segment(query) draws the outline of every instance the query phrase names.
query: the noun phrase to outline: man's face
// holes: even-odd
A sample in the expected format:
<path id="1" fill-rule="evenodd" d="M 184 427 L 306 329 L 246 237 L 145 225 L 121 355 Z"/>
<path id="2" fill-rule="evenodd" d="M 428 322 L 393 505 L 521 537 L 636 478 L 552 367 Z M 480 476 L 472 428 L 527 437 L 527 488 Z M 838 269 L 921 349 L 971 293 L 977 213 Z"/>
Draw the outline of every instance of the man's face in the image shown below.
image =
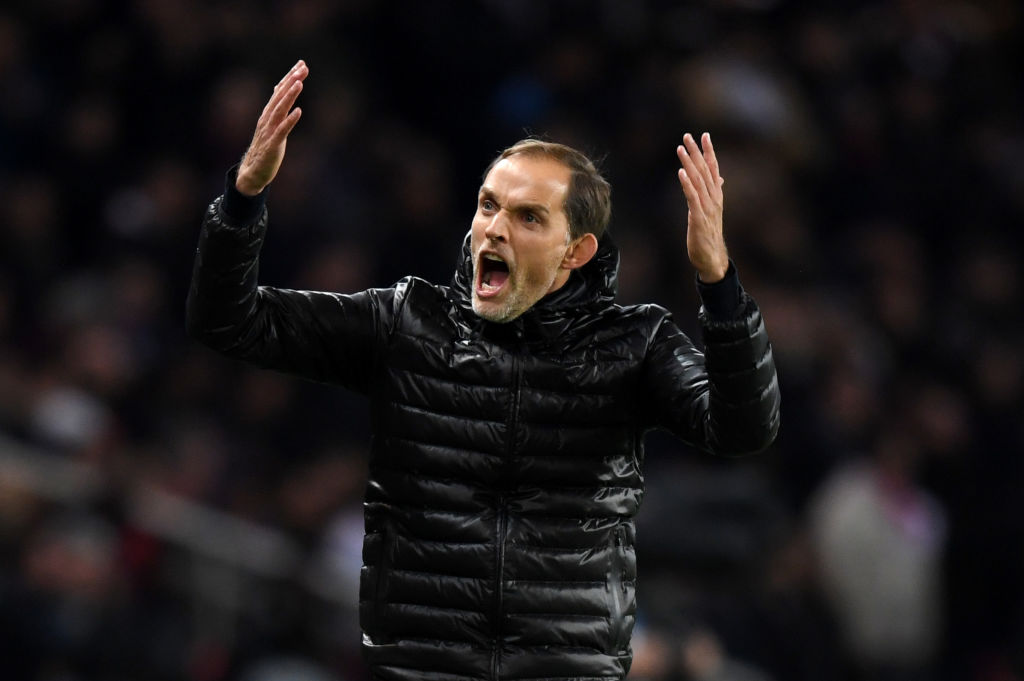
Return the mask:
<path id="1" fill-rule="evenodd" d="M 492 322 L 508 322 L 520 316 L 545 295 L 563 285 L 568 278 L 570 270 L 561 266 L 569 245 L 569 228 L 564 206 L 571 175 L 568 167 L 549 157 L 516 154 L 498 162 L 487 175 L 478 195 L 477 209 L 472 224 L 473 285 L 471 306 L 478 315 Z"/>

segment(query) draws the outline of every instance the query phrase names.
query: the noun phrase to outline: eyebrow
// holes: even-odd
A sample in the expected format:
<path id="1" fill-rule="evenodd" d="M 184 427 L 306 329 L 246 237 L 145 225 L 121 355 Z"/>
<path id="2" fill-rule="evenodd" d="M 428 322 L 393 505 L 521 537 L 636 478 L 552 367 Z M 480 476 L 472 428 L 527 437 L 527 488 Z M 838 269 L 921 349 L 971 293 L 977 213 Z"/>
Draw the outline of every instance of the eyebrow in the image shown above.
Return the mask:
<path id="1" fill-rule="evenodd" d="M 537 203 L 527 202 L 522 202 L 509 207 L 517 211 L 527 211 L 549 215 L 550 211 L 545 205 Z M 479 192 L 479 197 L 489 199 L 499 203 L 496 196 L 493 191 L 485 186 L 482 186 Z"/>

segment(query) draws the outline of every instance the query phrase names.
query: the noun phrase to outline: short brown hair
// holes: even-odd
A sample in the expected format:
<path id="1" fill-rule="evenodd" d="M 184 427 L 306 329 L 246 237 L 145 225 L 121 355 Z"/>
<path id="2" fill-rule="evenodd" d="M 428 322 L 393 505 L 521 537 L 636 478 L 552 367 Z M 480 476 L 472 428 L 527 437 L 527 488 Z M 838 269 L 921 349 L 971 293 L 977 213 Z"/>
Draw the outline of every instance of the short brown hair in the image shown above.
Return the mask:
<path id="1" fill-rule="evenodd" d="M 566 145 L 533 138 L 527 138 L 517 142 L 500 153 L 488 166 L 483 175 L 484 180 L 497 163 L 513 155 L 519 154 L 552 158 L 571 170 L 570 182 L 564 208 L 568 221 L 570 238 L 575 239 L 592 232 L 599 241 L 609 224 L 611 212 L 610 185 L 599 172 L 593 162 L 584 154 Z"/>

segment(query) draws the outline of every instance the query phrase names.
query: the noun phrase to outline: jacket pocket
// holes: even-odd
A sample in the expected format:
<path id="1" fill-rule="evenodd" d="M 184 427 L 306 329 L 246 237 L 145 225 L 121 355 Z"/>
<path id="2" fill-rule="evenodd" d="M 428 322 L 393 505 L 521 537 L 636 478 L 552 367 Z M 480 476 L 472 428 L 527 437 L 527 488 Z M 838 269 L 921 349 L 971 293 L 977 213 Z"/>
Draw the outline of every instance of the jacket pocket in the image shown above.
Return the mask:
<path id="1" fill-rule="evenodd" d="M 606 652 L 613 655 L 620 655 L 628 648 L 631 629 L 627 617 L 627 613 L 629 605 L 629 595 L 627 585 L 625 581 L 627 558 L 626 553 L 626 538 L 624 526 L 617 526 L 613 535 L 613 545 L 610 552 L 609 578 L 606 585 L 609 591 L 609 648 Z"/>
<path id="2" fill-rule="evenodd" d="M 386 524 L 381 535 L 380 556 L 377 564 L 375 584 L 373 594 L 373 620 L 376 631 L 380 637 L 385 638 L 389 635 L 386 618 L 387 612 L 387 603 L 393 562 L 394 544 L 394 534 L 390 524 Z"/>
<path id="3" fill-rule="evenodd" d="M 378 643 L 386 635 L 385 606 L 388 596 L 388 589 L 393 556 L 393 534 L 388 526 L 378 531 L 367 533 L 364 538 L 363 549 L 363 565 L 360 586 L 359 602 L 361 629 Z"/>

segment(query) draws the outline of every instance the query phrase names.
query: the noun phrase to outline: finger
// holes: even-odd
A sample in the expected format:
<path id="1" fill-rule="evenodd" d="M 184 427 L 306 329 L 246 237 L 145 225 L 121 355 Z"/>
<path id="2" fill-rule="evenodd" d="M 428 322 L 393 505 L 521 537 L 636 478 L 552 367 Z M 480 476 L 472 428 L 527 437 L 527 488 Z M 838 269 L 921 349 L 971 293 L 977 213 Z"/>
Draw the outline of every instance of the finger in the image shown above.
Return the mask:
<path id="1" fill-rule="evenodd" d="M 701 205 L 698 192 L 686 170 L 682 168 L 678 170 L 677 175 L 687 201 L 688 209 L 692 212 L 701 213 Z"/>
<path id="2" fill-rule="evenodd" d="M 299 59 L 296 63 L 275 86 L 275 91 L 284 85 L 293 75 L 297 73 L 304 64 L 303 60 Z"/>
<path id="3" fill-rule="evenodd" d="M 275 132 L 270 141 L 271 146 L 275 146 L 286 140 L 288 136 L 294 128 L 302 114 L 302 109 L 298 107 L 292 110 Z"/>
<path id="4" fill-rule="evenodd" d="M 273 93 L 264 108 L 263 114 L 273 111 L 277 107 L 280 102 L 281 98 L 287 96 L 293 83 L 297 81 L 303 81 L 309 75 L 309 69 L 301 59 L 296 65 L 275 87 Z"/>
<path id="5" fill-rule="evenodd" d="M 699 171 L 691 155 L 684 146 L 680 145 L 677 149 L 677 153 L 687 177 L 695 191 L 695 198 L 699 203 L 710 202 L 710 193 L 703 175 Z"/>
<path id="6" fill-rule="evenodd" d="M 704 158 L 710 170 L 712 179 L 715 187 L 720 187 L 724 182 L 720 175 L 720 170 L 717 158 L 711 138 L 710 133 L 705 132 L 702 137 L 702 145 Z"/>
<path id="7" fill-rule="evenodd" d="M 690 133 L 684 134 L 684 144 L 699 173 L 704 179 L 709 189 L 714 186 L 714 180 L 702 153 L 696 141 Z"/>
<path id="8" fill-rule="evenodd" d="M 267 121 L 268 126 L 272 129 L 276 128 L 284 118 L 286 118 L 296 101 L 303 88 L 303 84 L 301 80 L 295 80 L 288 89 L 282 91 L 282 96 L 271 113 Z"/>
<path id="9" fill-rule="evenodd" d="M 278 82 L 274 87 L 274 91 L 278 90 L 282 86 L 284 85 L 293 74 L 298 67 L 298 61 Z"/>

